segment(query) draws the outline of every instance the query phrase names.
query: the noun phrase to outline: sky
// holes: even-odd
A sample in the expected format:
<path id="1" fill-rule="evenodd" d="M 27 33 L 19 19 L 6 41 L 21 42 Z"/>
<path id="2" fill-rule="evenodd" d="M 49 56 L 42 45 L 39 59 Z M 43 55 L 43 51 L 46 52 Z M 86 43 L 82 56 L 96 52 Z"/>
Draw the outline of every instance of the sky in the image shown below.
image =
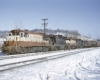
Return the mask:
<path id="1" fill-rule="evenodd" d="M 11 30 L 16 28 L 25 29 L 30 29 L 28 30 L 35 29 L 43 29 L 42 23 L 43 23 L 42 19 L 46 18 L 49 20 L 45 21 L 48 23 L 47 28 L 49 29 L 53 29 L 53 30 L 57 29 L 70 30 L 76 30 L 82 35 L 94 38 L 100 38 L 100 32 L 99 34 L 100 26 L 100 0 L 0 0 L 0 30 Z"/>

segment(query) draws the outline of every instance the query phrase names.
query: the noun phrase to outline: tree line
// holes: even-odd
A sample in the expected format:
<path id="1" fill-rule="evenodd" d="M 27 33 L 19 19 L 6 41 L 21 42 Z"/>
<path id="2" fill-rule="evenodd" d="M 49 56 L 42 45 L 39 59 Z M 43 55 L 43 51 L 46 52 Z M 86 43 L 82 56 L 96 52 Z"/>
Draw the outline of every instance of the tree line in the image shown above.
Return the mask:
<path id="1" fill-rule="evenodd" d="M 46 28 L 46 34 L 54 34 L 61 33 L 65 35 L 66 36 L 70 36 L 68 35 L 76 37 L 74 36 L 80 36 L 81 34 L 76 30 L 70 30 L 72 31 L 68 30 L 58 29 L 55 30 L 49 29 Z M 0 38 L 6 38 L 4 37 L 8 35 L 6 34 L 10 31 L 5 30 L 7 31 L 4 31 L 0 30 Z M 29 31 L 41 33 L 45 32 L 44 31 L 43 29 L 33 29 L 31 30 L 27 30 Z M 26 29 L 25 28 L 25 30 L 26 30 Z"/>

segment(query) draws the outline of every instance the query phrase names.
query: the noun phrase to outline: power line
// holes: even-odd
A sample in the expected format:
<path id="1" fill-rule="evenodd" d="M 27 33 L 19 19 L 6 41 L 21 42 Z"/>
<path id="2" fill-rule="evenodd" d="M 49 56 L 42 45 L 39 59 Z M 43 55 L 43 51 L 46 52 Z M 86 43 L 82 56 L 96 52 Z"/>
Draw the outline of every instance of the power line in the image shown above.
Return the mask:
<path id="1" fill-rule="evenodd" d="M 44 28 L 44 36 L 46 34 L 45 31 L 45 27 L 46 27 L 48 23 L 46 23 L 46 20 L 49 20 L 47 19 L 41 19 L 45 22 L 42 24 Z"/>

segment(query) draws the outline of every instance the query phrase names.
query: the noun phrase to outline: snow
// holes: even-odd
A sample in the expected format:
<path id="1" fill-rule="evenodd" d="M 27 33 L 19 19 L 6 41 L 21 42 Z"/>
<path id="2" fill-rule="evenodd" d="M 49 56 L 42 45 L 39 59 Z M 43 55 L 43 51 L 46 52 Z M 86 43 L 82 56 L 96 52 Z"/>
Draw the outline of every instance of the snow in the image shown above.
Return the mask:
<path id="1" fill-rule="evenodd" d="M 37 60 L 37 59 L 43 59 L 43 58 L 54 58 L 57 57 L 58 55 L 66 54 L 69 55 L 69 52 L 70 54 L 73 54 L 74 52 L 76 52 L 76 51 L 81 51 L 85 49 L 80 49 L 80 50 L 71 50 L 71 51 L 65 50 L 65 51 L 64 50 L 61 50 L 60 54 L 59 52 L 57 52 L 55 53 L 55 52 L 52 52 L 52 54 L 47 54 L 45 53 L 45 55 L 42 54 L 42 55 L 34 55 L 34 56 L 32 56 L 30 55 L 30 56 L 23 56 L 23 57 L 20 57 L 20 56 L 22 56 L 22 54 L 21 55 L 19 54 L 19 55 L 14 55 L 15 58 L 10 58 L 10 59 L 8 58 L 8 59 L 0 60 L 0 65 L 6 65 L 7 64 L 15 63 L 15 62 L 22 62 L 22 61 L 26 61 L 26 60 Z M 26 55 L 29 53 L 25 54 Z M 9 57 L 9 55 L 7 55 Z M 11 57 L 12 55 L 10 55 Z M 17 59 L 16 56 L 17 56 Z M 68 53 L 68 54 L 67 53 Z M 1 57 L 2 57 L 2 56 Z M 19 57 L 18 57 L 19 56 Z"/>
<path id="2" fill-rule="evenodd" d="M 79 53 L 80 50 L 82 52 L 84 50 L 88 50 L 93 49 L 91 48 L 89 49 L 83 49 L 69 50 L 71 51 L 65 50 L 59 50 L 59 53 L 58 51 L 46 52 L 40 52 L 40 54 L 38 53 L 40 55 L 33 55 L 36 53 L 31 53 L 31 56 L 29 52 L 29 54 L 24 54 L 12 55 L 0 56 L 0 60 L 1 58 L 0 63 L 0 71 L 10 69 L 16 67 L 25 65 L 33 63 L 35 63 L 43 61 L 52 59 L 64 56 L 73 54 L 78 53 Z M 23 62 L 25 63 L 20 63 Z M 7 65 L 8 64 L 10 65 Z"/>
<path id="3" fill-rule="evenodd" d="M 79 53 L 81 54 L 69 55 L 71 56 L 66 56 L 59 58 L 58 58 L 51 60 L 45 61 L 40 63 L 32 64 L 9 70 L 1 72 L 0 73 L 0 80 L 100 80 L 100 48 L 96 48 L 96 49 L 90 51 L 84 52 Z M 59 54 L 61 53 L 60 51 Z"/>

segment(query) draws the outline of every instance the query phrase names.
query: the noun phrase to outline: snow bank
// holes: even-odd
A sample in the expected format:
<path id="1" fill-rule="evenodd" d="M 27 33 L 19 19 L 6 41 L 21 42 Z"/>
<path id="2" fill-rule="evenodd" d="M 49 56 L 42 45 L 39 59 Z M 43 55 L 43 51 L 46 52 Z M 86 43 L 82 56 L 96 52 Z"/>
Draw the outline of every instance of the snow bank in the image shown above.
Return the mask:
<path id="1" fill-rule="evenodd" d="M 100 49 L 98 48 L 96 49 L 91 51 L 83 52 L 79 54 L 72 55 L 63 57 L 62 58 L 58 58 L 51 60 L 35 64 L 33 64 L 29 65 L 14 69 L 3 72 L 0 72 L 0 80 L 99 80 L 100 78 Z"/>

